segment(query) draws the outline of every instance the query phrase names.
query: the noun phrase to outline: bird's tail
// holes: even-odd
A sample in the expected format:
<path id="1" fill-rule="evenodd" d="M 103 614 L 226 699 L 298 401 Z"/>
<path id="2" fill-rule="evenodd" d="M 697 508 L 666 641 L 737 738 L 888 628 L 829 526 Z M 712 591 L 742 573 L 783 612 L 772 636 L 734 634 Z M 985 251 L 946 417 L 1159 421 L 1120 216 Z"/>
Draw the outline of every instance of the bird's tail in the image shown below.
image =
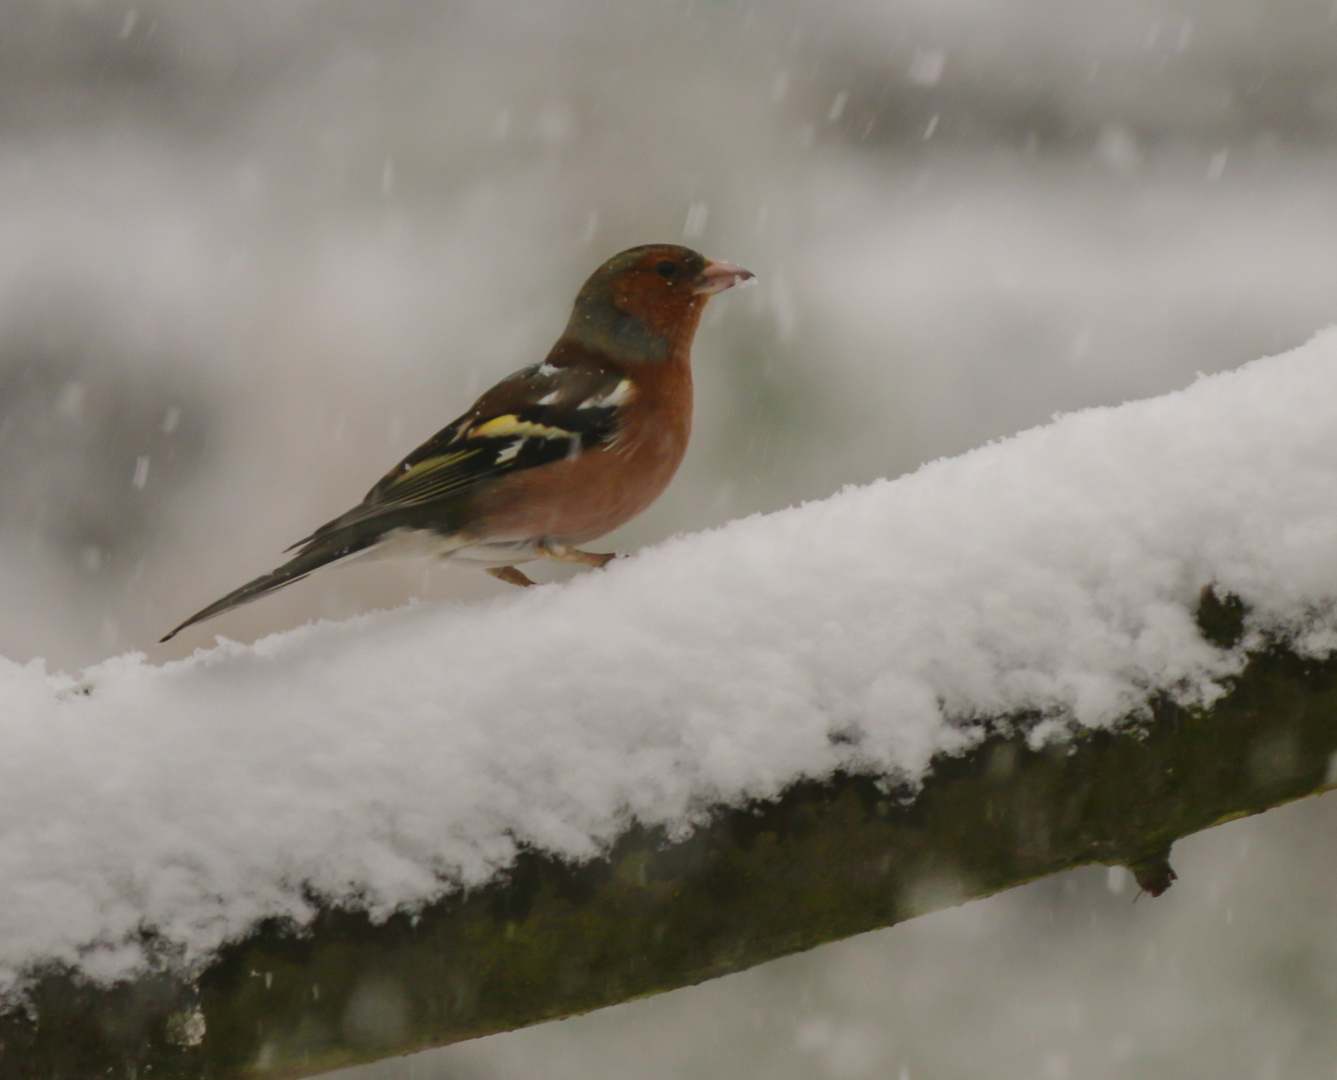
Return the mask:
<path id="1" fill-rule="evenodd" d="M 376 536 L 347 537 L 336 534 L 310 545 L 275 570 L 252 580 L 196 613 L 160 639 L 160 643 L 168 641 L 185 628 L 266 595 L 286 585 L 302 579 L 318 568 L 356 553 L 375 542 Z"/>

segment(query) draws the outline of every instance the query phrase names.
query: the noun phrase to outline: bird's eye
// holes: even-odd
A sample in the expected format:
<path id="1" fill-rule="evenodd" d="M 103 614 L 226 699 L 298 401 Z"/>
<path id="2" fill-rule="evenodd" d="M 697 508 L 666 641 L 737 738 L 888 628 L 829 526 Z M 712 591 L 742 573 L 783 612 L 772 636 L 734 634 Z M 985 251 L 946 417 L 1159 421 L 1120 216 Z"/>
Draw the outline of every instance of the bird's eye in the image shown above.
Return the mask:
<path id="1" fill-rule="evenodd" d="M 658 263 L 655 269 L 658 274 L 665 279 L 671 281 L 679 274 L 679 268 L 675 263 L 666 260 Z"/>

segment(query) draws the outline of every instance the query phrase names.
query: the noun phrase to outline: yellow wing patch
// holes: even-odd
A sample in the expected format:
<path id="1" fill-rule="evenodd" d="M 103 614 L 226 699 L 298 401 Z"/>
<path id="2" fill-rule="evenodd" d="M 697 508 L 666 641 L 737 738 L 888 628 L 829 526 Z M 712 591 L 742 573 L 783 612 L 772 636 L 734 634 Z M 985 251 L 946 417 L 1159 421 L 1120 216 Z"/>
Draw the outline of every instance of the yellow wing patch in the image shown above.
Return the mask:
<path id="1" fill-rule="evenodd" d="M 553 439 L 563 439 L 570 438 L 572 433 L 561 428 L 522 420 L 515 414 L 505 414 L 494 418 L 479 426 L 468 431 L 467 438 L 504 437 L 511 436 Z"/>
<path id="2" fill-rule="evenodd" d="M 394 478 L 395 486 L 400 486 L 410 480 L 425 474 L 447 470 L 453 465 L 473 455 L 476 451 L 459 451 L 445 455 L 426 458 Z"/>

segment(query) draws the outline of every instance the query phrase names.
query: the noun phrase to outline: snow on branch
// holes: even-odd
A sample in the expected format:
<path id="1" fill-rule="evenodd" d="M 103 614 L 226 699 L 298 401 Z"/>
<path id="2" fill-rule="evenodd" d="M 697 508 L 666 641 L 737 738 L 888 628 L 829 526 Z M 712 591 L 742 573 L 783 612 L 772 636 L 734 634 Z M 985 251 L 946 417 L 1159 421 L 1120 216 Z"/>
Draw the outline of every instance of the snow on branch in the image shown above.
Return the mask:
<path id="1" fill-rule="evenodd" d="M 1296 657 L 1326 657 L 1337 636 L 1337 330 L 1298 349 L 1156 399 L 1073 414 L 1005 441 L 815 503 L 674 540 L 569 583 L 469 605 L 423 605 L 280 633 L 247 647 L 227 642 L 159 667 L 137 654 L 111 659 L 74 678 L 0 660 L 0 977 L 11 992 L 39 965 L 65 964 L 103 983 L 142 973 L 148 952 L 197 968 L 267 918 L 301 926 L 326 907 L 363 908 L 373 921 L 491 881 L 527 850 L 575 863 L 605 855 L 632 829 L 679 841 L 711 822 L 713 809 L 775 799 L 795 785 L 839 775 L 883 776 L 879 790 L 913 794 L 935 760 L 970 754 L 1009 725 L 1024 751 L 1150 714 L 1154 706 L 1209 710 L 1262 648 L 1282 640 Z M 1199 626 L 1199 600 L 1208 586 L 1249 612 L 1240 632 L 1216 637 Z"/>

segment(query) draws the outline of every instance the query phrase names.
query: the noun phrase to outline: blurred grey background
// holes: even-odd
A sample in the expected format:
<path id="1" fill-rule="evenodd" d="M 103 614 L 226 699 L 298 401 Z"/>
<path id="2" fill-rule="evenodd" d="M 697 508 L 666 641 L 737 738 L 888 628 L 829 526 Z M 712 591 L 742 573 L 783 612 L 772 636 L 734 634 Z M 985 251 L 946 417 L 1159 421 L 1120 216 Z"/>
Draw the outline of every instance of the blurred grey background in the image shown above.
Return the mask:
<path id="1" fill-rule="evenodd" d="M 402 454 L 456 415 L 491 381 L 544 354 L 584 276 L 609 254 L 637 242 L 682 241 L 758 272 L 760 287 L 714 300 L 697 342 L 698 426 L 684 469 L 666 497 L 612 541 L 624 550 L 914 468 L 1077 408 L 1157 394 L 1302 341 L 1337 318 L 1337 7 L 1329 0 L 1010 0 L 491 0 L 6 0 L 0 25 L 0 654 L 70 669 L 134 647 L 167 660 L 225 633 L 237 639 L 409 599 L 461 603 L 505 589 L 489 578 L 412 562 L 361 565 L 301 584 L 160 647 L 150 643 L 187 614 L 276 562 L 282 548 L 355 501 Z M 1320 799 L 1181 844 L 1181 881 L 1165 899 L 1138 901 L 1120 875 L 1089 869 L 689 991 L 361 1071 L 361 1080 L 538 1077 L 1337 1077 L 1337 901 L 1331 855 L 1334 808 Z"/>

